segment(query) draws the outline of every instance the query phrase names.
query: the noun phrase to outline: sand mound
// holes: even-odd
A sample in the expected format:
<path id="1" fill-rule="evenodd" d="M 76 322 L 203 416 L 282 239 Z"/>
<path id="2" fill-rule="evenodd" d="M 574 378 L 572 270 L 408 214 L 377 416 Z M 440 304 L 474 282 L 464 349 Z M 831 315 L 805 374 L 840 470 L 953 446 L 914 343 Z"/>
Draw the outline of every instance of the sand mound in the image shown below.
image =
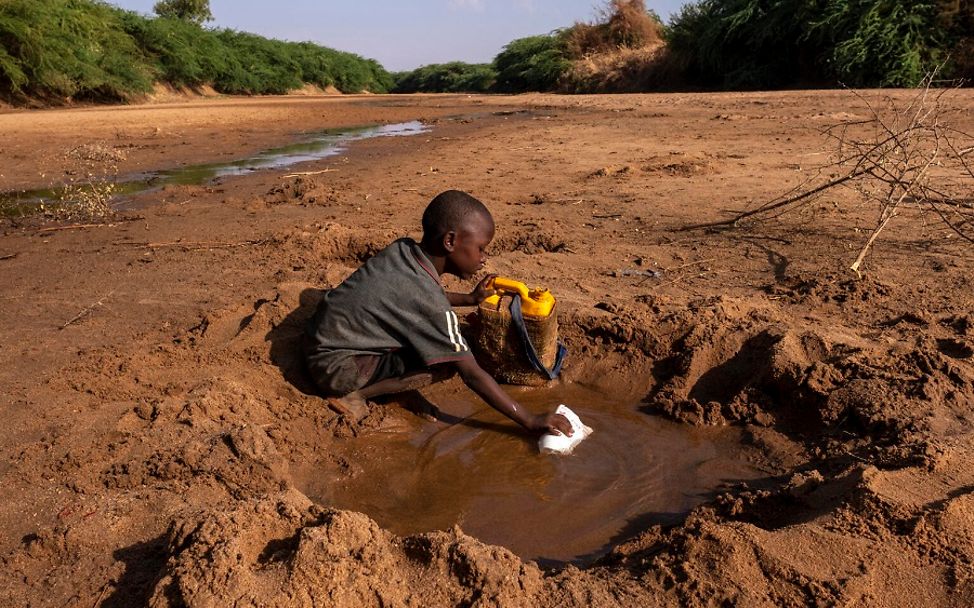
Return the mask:
<path id="1" fill-rule="evenodd" d="M 879 282 L 844 283 L 819 274 L 783 279 L 774 290 L 748 298 L 708 297 L 683 305 L 654 294 L 582 304 L 571 296 L 561 299 L 563 336 L 573 351 L 565 377 L 642 398 L 645 409 L 694 425 L 739 424 L 766 455 L 769 477 L 714 497 L 674 527 L 640 527 L 593 567 L 548 571 L 454 530 L 398 538 L 364 515 L 314 504 L 294 488 L 294 478 L 315 474 L 325 486 L 357 473 L 357 465 L 331 453 L 334 440 L 387 429 L 389 408 L 374 408 L 364 421 L 354 424 L 328 411 L 304 375 L 298 347 L 304 324 L 324 293 L 396 235 L 324 222 L 276 233 L 261 249 L 281 270 L 276 288 L 205 313 L 171 341 L 133 345 L 129 351 L 88 351 L 52 380 L 52 391 L 84 395 L 92 414 L 85 432 L 55 432 L 19 458 L 45 463 L 49 451 L 60 455 L 42 473 L 63 478 L 79 496 L 114 496 L 116 502 L 70 505 L 59 524 L 33 532 L 4 560 L 6 587 L 33 586 L 71 579 L 73 569 L 121 563 L 108 605 L 209 606 L 242 603 L 289 606 L 431 605 L 594 606 L 632 605 L 965 605 L 973 592 L 974 509 L 967 414 L 974 404 L 970 314 L 896 313 L 882 326 L 890 340 L 876 340 L 860 328 L 795 314 L 795 307 L 881 305 L 894 296 Z M 524 229 L 500 236 L 498 243 L 506 252 L 560 256 L 555 228 Z M 109 550 L 98 529 L 109 529 L 128 546 Z M 316 278 L 314 282 L 291 280 L 288 268 Z M 144 522 L 153 522 L 156 537 L 145 541 Z M 97 598 L 105 587 L 81 591 Z"/>
<path id="2" fill-rule="evenodd" d="M 535 565 L 525 564 L 504 548 L 486 546 L 458 530 L 400 538 L 385 531 L 363 514 L 318 508 L 296 490 L 240 504 L 228 512 L 215 511 L 179 518 L 170 528 L 166 540 L 169 557 L 149 604 L 154 607 L 247 604 L 273 606 L 453 605 L 528 606 L 541 587 L 541 573 Z"/>

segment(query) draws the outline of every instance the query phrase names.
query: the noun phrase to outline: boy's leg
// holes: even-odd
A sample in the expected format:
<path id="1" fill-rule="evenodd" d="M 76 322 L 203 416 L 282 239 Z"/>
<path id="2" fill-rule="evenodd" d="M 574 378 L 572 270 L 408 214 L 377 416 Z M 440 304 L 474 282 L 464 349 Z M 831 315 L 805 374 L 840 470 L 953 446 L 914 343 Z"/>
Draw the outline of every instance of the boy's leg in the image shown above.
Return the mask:
<path id="1" fill-rule="evenodd" d="M 399 377 L 385 378 L 356 391 L 350 397 L 364 400 L 386 395 L 412 393 L 402 404 L 404 408 L 430 421 L 436 421 L 439 413 L 438 408 L 419 393 L 418 389 L 428 386 L 434 383 L 446 380 L 453 376 L 455 372 L 450 368 L 446 367 L 411 372 Z"/>
<path id="2" fill-rule="evenodd" d="M 411 372 L 399 377 L 392 377 L 381 379 L 354 392 L 365 399 L 368 399 L 384 395 L 393 394 L 419 389 L 428 386 L 434 382 L 434 373 L 429 370 Z"/>
<path id="3" fill-rule="evenodd" d="M 451 366 L 437 366 L 433 368 L 422 368 L 417 361 L 398 351 L 384 355 L 373 360 L 371 356 L 356 357 L 356 362 L 362 371 L 369 370 L 364 386 L 339 397 L 328 397 L 327 401 L 330 408 L 335 412 L 355 420 L 359 420 L 368 414 L 367 401 L 376 397 L 412 391 L 452 377 L 455 372 Z M 419 412 L 427 416 L 433 416 L 434 412 Z"/>
<path id="4" fill-rule="evenodd" d="M 424 387 L 432 383 L 432 374 L 428 372 L 415 372 L 402 377 L 383 379 L 340 397 L 326 397 L 329 407 L 335 412 L 355 420 L 360 420 L 368 414 L 367 400 L 384 395 L 399 393 Z"/>

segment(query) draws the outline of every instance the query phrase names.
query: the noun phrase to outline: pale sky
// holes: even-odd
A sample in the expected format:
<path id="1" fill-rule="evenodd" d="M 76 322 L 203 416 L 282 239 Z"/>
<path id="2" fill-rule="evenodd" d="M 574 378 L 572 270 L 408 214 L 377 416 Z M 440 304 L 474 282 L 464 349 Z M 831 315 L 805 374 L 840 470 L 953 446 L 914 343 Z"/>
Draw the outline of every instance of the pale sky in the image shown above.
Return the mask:
<path id="1" fill-rule="evenodd" d="M 313 42 L 339 50 L 351 52 L 379 61 L 388 71 L 412 70 L 422 65 L 452 61 L 483 63 L 491 61 L 507 43 L 517 38 L 546 33 L 581 21 L 592 22 L 605 0 L 413 0 L 408 2 L 368 0 L 211 0 L 210 5 L 215 19 L 207 26 L 229 28 L 284 40 Z M 647 0 L 646 4 L 667 21 L 688 0 Z M 151 16 L 156 0 L 108 0 L 111 4 Z"/>

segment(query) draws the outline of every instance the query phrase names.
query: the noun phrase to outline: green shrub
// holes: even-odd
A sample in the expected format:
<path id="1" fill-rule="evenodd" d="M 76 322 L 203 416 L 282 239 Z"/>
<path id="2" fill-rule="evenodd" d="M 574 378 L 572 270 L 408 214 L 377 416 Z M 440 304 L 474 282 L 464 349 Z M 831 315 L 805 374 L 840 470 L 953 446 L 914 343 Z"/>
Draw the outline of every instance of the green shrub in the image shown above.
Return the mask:
<path id="1" fill-rule="evenodd" d="M 943 60 L 946 32 L 937 25 L 938 5 L 936 0 L 928 1 L 882 0 L 875 1 L 851 0 L 832 0 L 827 3 L 822 19 L 812 23 L 811 33 L 831 48 L 831 53 L 824 59 L 828 71 L 847 84 L 854 86 L 886 86 L 909 87 L 916 86 L 926 73 Z"/>
<path id="2" fill-rule="evenodd" d="M 497 77 L 493 89 L 499 92 L 550 91 L 556 89 L 559 79 L 572 65 L 567 58 L 564 36 L 559 32 L 554 34 L 528 37 L 515 40 L 505 46 L 502 52 L 495 57 L 493 64 Z"/>
<path id="3" fill-rule="evenodd" d="M 300 65 L 288 52 L 287 43 L 268 39 L 252 34 L 230 30 L 220 30 L 216 35 L 227 51 L 226 60 L 226 68 L 217 75 L 214 81 L 214 87 L 221 92 L 231 94 L 282 94 L 302 86 Z"/>
<path id="4" fill-rule="evenodd" d="M 769 88 L 813 84 L 835 84 L 839 82 L 852 86 L 914 86 L 946 56 L 946 50 L 957 45 L 964 29 L 963 12 L 953 19 L 944 21 L 945 3 L 937 0 L 701 0 L 684 8 L 670 26 L 669 39 L 671 49 L 684 68 L 687 76 L 703 86 L 725 88 Z"/>
<path id="5" fill-rule="evenodd" d="M 682 63 L 689 79 L 704 85 L 725 88 L 774 88 L 797 82 L 808 75 L 801 73 L 807 56 L 816 52 L 805 43 L 806 26 L 816 11 L 819 0 L 705 0 L 684 7 L 670 26 L 669 43 L 678 61 Z"/>
<path id="6" fill-rule="evenodd" d="M 131 12 L 125 12 L 120 19 L 123 28 L 136 42 L 147 56 L 154 61 L 157 79 L 178 86 L 188 86 L 192 87 L 214 82 L 219 74 L 227 70 L 226 47 L 213 31 L 204 29 L 194 23 L 176 19 L 164 18 L 147 19 Z"/>
<path id="7" fill-rule="evenodd" d="M 493 84 L 496 78 L 496 73 L 491 64 L 472 64 L 461 62 L 452 62 L 444 64 L 433 64 L 420 67 L 415 70 L 394 75 L 393 79 L 395 83 L 392 91 L 396 93 L 437 92 L 445 92 L 454 93 L 459 92 L 482 93 L 487 92 Z"/>
<path id="8" fill-rule="evenodd" d="M 131 92 L 144 92 L 151 88 L 151 69 L 132 39 L 120 28 L 117 10 L 101 2 L 89 0 L 2 0 L 0 7 L 0 91 L 45 97 L 69 97 L 103 99 L 122 99 Z"/>
<path id="9" fill-rule="evenodd" d="M 207 29 L 191 21 L 161 17 L 149 18 L 105 4 L 98 0 L 0 0 L 0 95 L 51 98 L 83 98 L 121 101 L 150 90 L 154 80 L 181 86 L 197 86 L 210 83 L 220 92 L 236 94 L 284 93 L 308 83 L 324 87 L 334 85 L 344 92 L 386 92 L 393 84 L 390 75 L 378 62 L 310 43 L 283 42 L 236 31 Z"/>

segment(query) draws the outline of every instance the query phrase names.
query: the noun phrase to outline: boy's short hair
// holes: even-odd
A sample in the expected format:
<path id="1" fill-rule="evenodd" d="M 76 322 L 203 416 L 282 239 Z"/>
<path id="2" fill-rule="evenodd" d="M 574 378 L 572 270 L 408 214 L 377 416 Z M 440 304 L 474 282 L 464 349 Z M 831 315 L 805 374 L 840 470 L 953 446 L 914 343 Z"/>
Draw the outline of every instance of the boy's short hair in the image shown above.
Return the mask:
<path id="1" fill-rule="evenodd" d="M 482 202 L 465 192 L 457 190 L 447 190 L 433 198 L 426 208 L 422 217 L 423 240 L 437 240 L 450 231 L 458 231 L 465 220 L 469 219 L 474 213 L 487 218 L 491 218 L 490 212 Z"/>

